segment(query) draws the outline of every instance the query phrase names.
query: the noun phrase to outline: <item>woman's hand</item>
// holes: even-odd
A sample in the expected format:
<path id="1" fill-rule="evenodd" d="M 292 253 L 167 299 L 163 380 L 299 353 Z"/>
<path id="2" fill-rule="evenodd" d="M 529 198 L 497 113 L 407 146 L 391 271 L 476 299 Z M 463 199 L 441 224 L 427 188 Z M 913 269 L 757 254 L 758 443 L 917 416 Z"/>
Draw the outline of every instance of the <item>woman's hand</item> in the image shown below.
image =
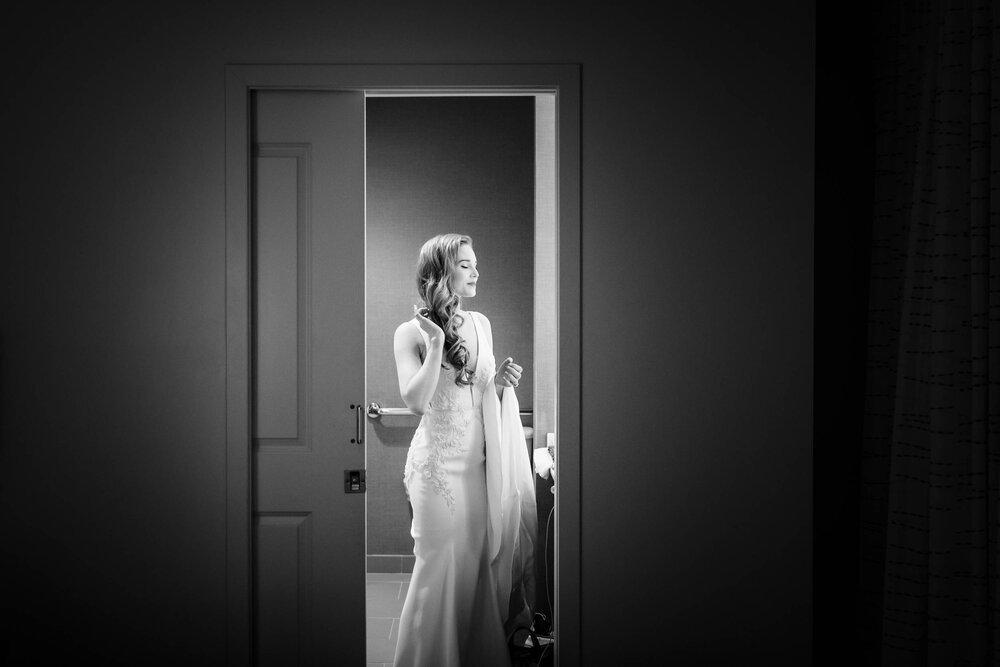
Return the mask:
<path id="1" fill-rule="evenodd" d="M 420 308 L 414 304 L 414 315 L 420 328 L 427 334 L 432 344 L 443 346 L 445 339 L 444 331 L 428 317 L 430 311 L 426 308 Z"/>
<path id="2" fill-rule="evenodd" d="M 507 387 L 517 387 L 522 374 L 523 368 L 514 362 L 512 357 L 507 357 L 499 366 L 495 376 L 494 381 L 498 388 Z"/>

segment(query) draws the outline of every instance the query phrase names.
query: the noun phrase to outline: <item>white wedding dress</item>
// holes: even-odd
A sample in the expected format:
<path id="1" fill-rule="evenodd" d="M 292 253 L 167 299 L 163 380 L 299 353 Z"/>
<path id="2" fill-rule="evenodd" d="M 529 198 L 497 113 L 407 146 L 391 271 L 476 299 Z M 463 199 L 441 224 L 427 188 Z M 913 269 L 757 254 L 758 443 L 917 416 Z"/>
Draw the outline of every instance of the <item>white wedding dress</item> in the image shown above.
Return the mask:
<path id="1" fill-rule="evenodd" d="M 534 487 L 526 450 L 522 461 L 515 445 L 510 447 L 515 456 L 501 456 L 498 436 L 501 410 L 492 379 L 496 369 L 489 324 L 481 314 L 471 313 L 480 345 L 472 385 L 456 385 L 454 369 L 442 368 L 434 394 L 410 444 L 404 471 L 404 481 L 413 511 L 411 534 L 414 540 L 415 565 L 401 615 L 394 667 L 511 667 L 506 635 L 515 625 L 530 623 L 533 589 Z M 520 431 L 513 389 L 505 388 L 503 400 L 511 404 Z M 503 466 L 518 472 L 501 480 Z M 502 520 L 518 524 L 504 531 Z M 488 491 L 487 458 L 492 461 Z"/>

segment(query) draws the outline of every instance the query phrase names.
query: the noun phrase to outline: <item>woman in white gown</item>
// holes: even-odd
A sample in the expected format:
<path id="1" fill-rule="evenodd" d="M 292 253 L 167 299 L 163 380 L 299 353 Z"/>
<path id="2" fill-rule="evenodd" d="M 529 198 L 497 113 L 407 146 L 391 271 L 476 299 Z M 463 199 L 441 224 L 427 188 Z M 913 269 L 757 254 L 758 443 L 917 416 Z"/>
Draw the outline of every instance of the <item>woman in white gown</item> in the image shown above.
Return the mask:
<path id="1" fill-rule="evenodd" d="M 395 331 L 394 346 L 401 396 L 408 407 L 422 417 L 412 440 L 405 465 L 404 481 L 413 511 L 411 534 L 414 540 L 415 565 L 401 615 L 394 667 L 507 667 L 511 666 L 504 626 L 508 609 L 491 565 L 483 403 L 494 399 L 487 392 L 502 396 L 505 387 L 517 387 L 523 368 L 508 357 L 496 368 L 489 320 L 479 313 L 460 310 L 461 298 L 475 296 L 478 277 L 477 260 L 469 237 L 448 233 L 426 241 L 418 259 L 418 290 L 424 305 Z"/>

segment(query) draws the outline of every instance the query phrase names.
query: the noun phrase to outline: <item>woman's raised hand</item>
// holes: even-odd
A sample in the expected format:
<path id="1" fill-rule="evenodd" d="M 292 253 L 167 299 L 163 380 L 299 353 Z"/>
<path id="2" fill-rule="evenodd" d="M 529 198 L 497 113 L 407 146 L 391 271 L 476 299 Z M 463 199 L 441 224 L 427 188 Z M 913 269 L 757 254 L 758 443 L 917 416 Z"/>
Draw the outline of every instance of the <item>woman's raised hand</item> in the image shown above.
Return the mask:
<path id="1" fill-rule="evenodd" d="M 512 357 L 507 357 L 499 366 L 496 373 L 494 381 L 498 387 L 517 387 L 523 370 L 522 367 L 514 362 Z"/>
<path id="2" fill-rule="evenodd" d="M 414 305 L 414 315 L 420 328 L 428 335 L 432 343 L 439 343 L 443 345 L 445 338 L 443 330 L 428 317 L 429 311 L 426 307 L 422 308 Z"/>

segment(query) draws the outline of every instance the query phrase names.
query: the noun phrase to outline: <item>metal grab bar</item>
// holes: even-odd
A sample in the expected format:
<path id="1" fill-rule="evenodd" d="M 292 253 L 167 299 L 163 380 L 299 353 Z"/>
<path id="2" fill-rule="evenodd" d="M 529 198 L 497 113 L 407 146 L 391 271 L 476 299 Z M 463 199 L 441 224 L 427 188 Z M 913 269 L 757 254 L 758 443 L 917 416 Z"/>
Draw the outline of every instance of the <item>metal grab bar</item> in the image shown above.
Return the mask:
<path id="1" fill-rule="evenodd" d="M 407 408 L 382 408 L 378 403 L 373 401 L 367 406 L 367 414 L 369 418 L 375 419 L 384 416 L 404 415 L 417 416 L 414 412 Z M 531 416 L 534 412 L 530 410 L 523 410 L 519 412 L 519 416 Z"/>

